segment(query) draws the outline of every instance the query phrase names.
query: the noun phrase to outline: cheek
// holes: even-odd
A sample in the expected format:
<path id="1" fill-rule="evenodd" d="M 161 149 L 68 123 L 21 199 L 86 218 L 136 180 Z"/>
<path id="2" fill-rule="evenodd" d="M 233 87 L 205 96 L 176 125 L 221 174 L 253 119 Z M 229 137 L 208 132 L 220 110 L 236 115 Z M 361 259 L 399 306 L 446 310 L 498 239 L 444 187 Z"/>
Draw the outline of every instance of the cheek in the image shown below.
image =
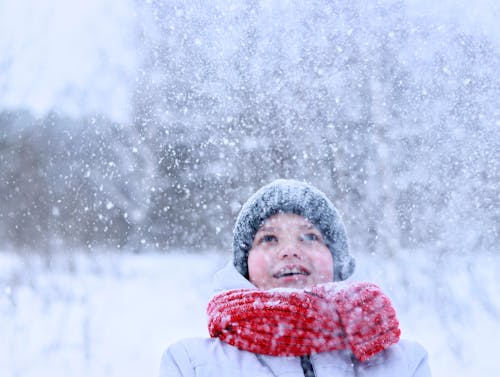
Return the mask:
<path id="1" fill-rule="evenodd" d="M 250 253 L 248 259 L 248 264 L 249 272 L 252 271 L 258 271 L 264 268 L 268 263 L 267 257 L 262 253 L 254 252 L 255 253 Z"/>
<path id="2" fill-rule="evenodd" d="M 329 282 L 333 281 L 333 272 L 334 268 L 333 263 L 333 258 L 329 250 L 326 254 L 322 254 L 321 257 L 317 258 L 316 268 L 324 283 L 325 282 Z"/>
<path id="3" fill-rule="evenodd" d="M 251 281 L 254 280 L 254 281 L 259 280 L 266 276 L 269 270 L 270 264 L 269 256 L 263 253 L 255 252 L 249 254 L 248 261 L 248 265 L 249 277 Z"/>

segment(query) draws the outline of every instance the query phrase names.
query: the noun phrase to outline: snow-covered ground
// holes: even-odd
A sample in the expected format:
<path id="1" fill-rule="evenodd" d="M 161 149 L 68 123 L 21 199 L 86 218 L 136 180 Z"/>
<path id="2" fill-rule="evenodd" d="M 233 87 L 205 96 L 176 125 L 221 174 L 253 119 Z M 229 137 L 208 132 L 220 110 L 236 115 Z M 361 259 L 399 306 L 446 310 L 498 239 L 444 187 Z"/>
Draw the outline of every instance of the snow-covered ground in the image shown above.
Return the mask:
<path id="1" fill-rule="evenodd" d="M 211 275 L 226 262 L 227 256 L 216 253 L 195 254 L 178 252 L 167 254 L 150 253 L 143 255 L 106 253 L 88 257 L 80 254 L 71 258 L 65 256 L 54 258 L 49 265 L 38 258 L 24 258 L 8 253 L 0 253 L 0 375 L 4 377 L 51 376 L 156 376 L 162 350 L 171 342 L 184 337 L 206 335 L 205 305 L 211 294 Z M 497 353 L 500 348 L 500 276 L 500 256 L 455 257 L 437 264 L 425 254 L 414 254 L 386 262 L 375 256 L 358 257 L 358 269 L 353 279 L 374 281 L 383 286 L 393 299 L 399 313 L 404 336 L 417 340 L 428 348 L 433 376 L 497 376 L 500 364 Z"/>

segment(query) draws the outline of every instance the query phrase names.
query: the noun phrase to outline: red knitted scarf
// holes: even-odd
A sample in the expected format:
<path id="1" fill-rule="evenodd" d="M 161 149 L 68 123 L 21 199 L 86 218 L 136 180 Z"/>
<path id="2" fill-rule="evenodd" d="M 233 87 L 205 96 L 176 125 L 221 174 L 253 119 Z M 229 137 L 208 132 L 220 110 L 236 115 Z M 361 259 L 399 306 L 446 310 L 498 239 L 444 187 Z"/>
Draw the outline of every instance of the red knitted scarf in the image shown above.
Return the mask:
<path id="1" fill-rule="evenodd" d="M 211 337 L 217 337 L 223 341 L 238 348 L 255 353 L 277 356 L 299 356 L 334 350 L 350 349 L 359 361 L 364 361 L 398 341 L 400 334 L 399 324 L 393 307 L 388 297 L 375 284 L 363 283 L 347 285 L 343 283 L 328 283 L 305 290 L 294 290 L 282 289 L 265 291 L 254 289 L 241 289 L 228 291 L 217 295 L 209 302 L 207 310 L 209 318 L 209 332 Z"/>

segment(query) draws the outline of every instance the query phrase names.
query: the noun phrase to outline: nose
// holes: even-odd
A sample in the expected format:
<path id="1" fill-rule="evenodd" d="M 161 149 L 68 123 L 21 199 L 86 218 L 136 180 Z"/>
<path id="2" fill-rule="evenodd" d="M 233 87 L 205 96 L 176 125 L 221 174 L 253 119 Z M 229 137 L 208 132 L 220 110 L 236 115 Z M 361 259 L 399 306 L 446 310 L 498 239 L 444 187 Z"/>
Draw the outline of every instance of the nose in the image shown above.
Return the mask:
<path id="1" fill-rule="evenodd" d="M 302 258 L 302 251 L 299 245 L 298 245 L 294 242 L 287 242 L 280 246 L 282 246 L 279 251 L 279 257 L 280 259 L 287 258 L 292 258 L 292 257 L 300 259 Z"/>

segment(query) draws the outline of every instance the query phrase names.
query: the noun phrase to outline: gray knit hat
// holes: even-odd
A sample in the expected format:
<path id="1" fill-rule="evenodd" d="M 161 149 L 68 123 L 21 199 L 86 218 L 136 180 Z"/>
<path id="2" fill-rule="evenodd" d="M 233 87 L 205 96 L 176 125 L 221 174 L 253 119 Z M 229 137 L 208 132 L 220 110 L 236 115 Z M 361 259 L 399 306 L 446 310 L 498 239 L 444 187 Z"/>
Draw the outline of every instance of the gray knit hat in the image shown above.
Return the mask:
<path id="1" fill-rule="evenodd" d="M 306 183 L 293 180 L 281 180 L 274 181 L 260 189 L 249 198 L 240 211 L 233 232 L 233 248 L 234 264 L 236 268 L 244 277 L 248 279 L 248 253 L 251 248 L 255 234 L 266 219 L 277 213 L 291 213 L 303 216 L 313 224 L 322 234 L 326 245 L 333 255 L 334 273 L 334 281 L 341 281 L 346 279 L 353 273 L 355 266 L 355 260 L 349 253 L 348 241 L 344 225 L 337 210 L 329 199 L 321 191 Z"/>

